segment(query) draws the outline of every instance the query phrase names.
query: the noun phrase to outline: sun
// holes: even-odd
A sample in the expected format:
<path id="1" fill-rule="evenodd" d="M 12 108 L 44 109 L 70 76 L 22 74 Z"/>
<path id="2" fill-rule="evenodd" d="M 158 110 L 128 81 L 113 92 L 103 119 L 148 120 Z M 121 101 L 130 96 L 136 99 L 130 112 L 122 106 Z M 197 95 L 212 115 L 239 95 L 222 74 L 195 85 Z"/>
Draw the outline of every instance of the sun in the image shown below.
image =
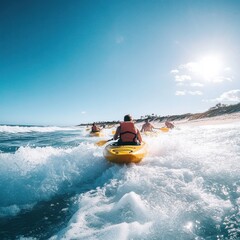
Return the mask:
<path id="1" fill-rule="evenodd" d="M 201 59 L 200 60 L 198 63 L 198 69 L 199 73 L 204 79 L 208 81 L 212 81 L 219 76 L 222 68 L 222 62 L 220 57 L 219 56 L 209 55 L 210 56 L 206 56 Z"/>

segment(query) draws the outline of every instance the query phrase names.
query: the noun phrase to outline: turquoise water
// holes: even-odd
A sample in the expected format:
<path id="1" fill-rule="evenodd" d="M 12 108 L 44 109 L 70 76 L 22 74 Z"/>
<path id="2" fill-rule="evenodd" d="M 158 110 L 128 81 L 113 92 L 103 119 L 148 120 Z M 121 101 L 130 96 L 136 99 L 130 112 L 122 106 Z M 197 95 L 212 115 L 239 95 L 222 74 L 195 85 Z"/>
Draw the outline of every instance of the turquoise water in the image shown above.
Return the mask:
<path id="1" fill-rule="evenodd" d="M 78 127 L 0 126 L 0 239 L 121 239 L 240 239 L 240 215 L 239 211 L 240 199 L 240 124 L 234 124 L 199 126 L 184 126 L 167 133 L 161 133 L 157 136 L 144 138 L 149 147 L 149 154 L 139 165 L 117 165 L 109 163 L 102 156 L 103 147 L 98 147 L 94 144 L 99 140 L 111 138 L 112 129 L 106 129 L 104 138 L 89 137 L 85 128 Z"/>

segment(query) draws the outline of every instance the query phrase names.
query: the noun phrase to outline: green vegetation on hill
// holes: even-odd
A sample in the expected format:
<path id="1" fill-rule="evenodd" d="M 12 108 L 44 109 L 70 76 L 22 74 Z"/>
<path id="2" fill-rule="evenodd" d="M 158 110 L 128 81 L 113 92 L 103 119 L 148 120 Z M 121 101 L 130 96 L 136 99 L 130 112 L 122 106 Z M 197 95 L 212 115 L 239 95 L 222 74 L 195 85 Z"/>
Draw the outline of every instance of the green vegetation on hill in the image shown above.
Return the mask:
<path id="1" fill-rule="evenodd" d="M 239 103 L 235 105 L 226 105 L 218 103 L 215 107 L 210 108 L 208 111 L 207 111 L 203 113 L 192 114 L 192 115 L 189 119 L 189 120 L 193 120 L 197 119 L 206 118 L 212 117 L 219 116 L 226 114 L 230 114 L 238 112 L 240 112 L 240 103 Z"/>

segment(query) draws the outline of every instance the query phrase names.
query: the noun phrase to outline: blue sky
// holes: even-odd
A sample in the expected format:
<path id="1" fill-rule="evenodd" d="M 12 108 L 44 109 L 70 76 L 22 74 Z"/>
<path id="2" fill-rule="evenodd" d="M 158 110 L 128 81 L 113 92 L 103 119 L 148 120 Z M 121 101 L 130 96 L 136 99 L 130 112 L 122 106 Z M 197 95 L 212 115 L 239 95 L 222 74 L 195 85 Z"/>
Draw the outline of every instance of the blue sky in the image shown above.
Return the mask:
<path id="1" fill-rule="evenodd" d="M 125 114 L 130 113 L 136 118 L 146 114 L 164 115 L 201 112 L 219 102 L 234 104 L 240 101 L 240 64 L 240 1 L 223 0 L 187 0 L 80 0 L 20 0 L 0 1 L 0 124 L 35 124 L 68 125 L 96 121 L 121 120 Z"/>

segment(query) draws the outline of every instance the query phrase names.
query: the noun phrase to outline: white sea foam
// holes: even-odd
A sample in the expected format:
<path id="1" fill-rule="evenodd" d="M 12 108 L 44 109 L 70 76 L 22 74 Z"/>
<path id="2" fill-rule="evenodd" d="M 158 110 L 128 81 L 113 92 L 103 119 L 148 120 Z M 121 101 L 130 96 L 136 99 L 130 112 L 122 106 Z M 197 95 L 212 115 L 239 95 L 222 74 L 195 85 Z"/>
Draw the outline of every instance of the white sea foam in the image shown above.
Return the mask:
<path id="1" fill-rule="evenodd" d="M 21 209 L 30 207 L 35 203 L 52 197 L 57 194 L 61 194 L 75 190 L 78 201 L 78 207 L 65 228 L 59 230 L 51 239 L 140 239 L 206 239 L 210 236 L 216 238 L 220 230 L 225 231 L 224 235 L 235 240 L 240 229 L 239 225 L 240 183 L 240 149 L 239 124 L 227 124 L 223 125 L 203 126 L 183 126 L 167 133 L 162 133 L 154 137 L 144 137 L 149 149 L 149 154 L 141 163 L 129 165 L 117 165 L 108 163 L 102 156 L 102 149 L 92 144 L 100 138 L 85 138 L 79 146 L 71 148 L 35 147 L 22 147 L 14 153 L 0 153 L 0 192 L 5 197 L 0 198 L 0 216 L 17 215 Z M 87 185 L 91 189 L 82 192 L 77 190 Z"/>
<path id="2" fill-rule="evenodd" d="M 20 209 L 24 208 L 42 200 L 46 200 L 55 195 L 68 192 L 79 184 L 88 182 L 88 181 L 102 173 L 106 166 L 105 161 L 101 161 L 101 154 L 94 144 L 82 143 L 78 147 L 65 149 L 49 147 L 39 147 L 35 148 L 27 147 L 22 147 L 13 154 L 11 153 L 0 153 L 0 189 L 1 193 L 0 204 L 0 216 L 13 215 L 18 213 Z"/>
<path id="3" fill-rule="evenodd" d="M 5 133 L 3 132 L 10 133 L 19 133 L 36 132 L 47 132 L 62 131 L 73 130 L 77 128 L 63 127 L 49 126 L 49 127 L 31 126 L 32 127 L 26 126 L 14 126 L 4 125 L 0 125 L 0 132 Z"/>
<path id="4" fill-rule="evenodd" d="M 239 125 L 218 126 L 211 127 L 207 126 L 197 127 L 187 127 L 167 133 L 163 133 L 156 138 L 144 137 L 149 146 L 149 155 L 138 165 L 121 166 L 113 165 L 108 169 L 97 179 L 95 183 L 106 183 L 100 188 L 79 195 L 79 208 L 68 224 L 67 228 L 63 229 L 51 239 L 195 239 L 199 239 L 210 231 L 218 231 L 211 226 L 218 226 L 224 222 L 224 216 L 234 211 L 239 203 L 240 196 L 238 192 L 239 187 L 240 163 L 240 150 Z M 232 199 L 230 187 L 237 187 L 234 193 L 239 195 L 236 199 Z M 233 234 L 237 234 L 239 227 L 230 227 Z"/>

